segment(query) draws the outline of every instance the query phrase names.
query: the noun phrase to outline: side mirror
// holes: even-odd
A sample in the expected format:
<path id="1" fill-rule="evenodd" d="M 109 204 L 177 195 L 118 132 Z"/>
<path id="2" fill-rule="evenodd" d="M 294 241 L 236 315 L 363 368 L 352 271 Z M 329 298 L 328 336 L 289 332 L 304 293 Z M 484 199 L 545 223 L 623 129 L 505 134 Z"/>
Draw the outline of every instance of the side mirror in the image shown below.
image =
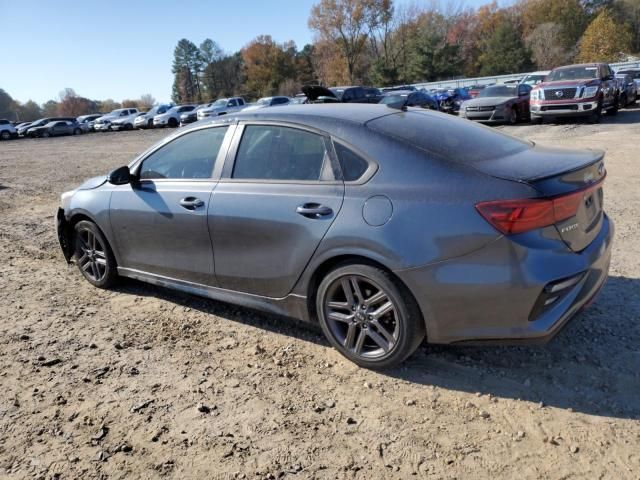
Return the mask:
<path id="1" fill-rule="evenodd" d="M 112 171 L 108 174 L 107 181 L 114 185 L 122 185 L 126 184 L 131 183 L 132 177 L 128 166 L 122 166 Z"/>

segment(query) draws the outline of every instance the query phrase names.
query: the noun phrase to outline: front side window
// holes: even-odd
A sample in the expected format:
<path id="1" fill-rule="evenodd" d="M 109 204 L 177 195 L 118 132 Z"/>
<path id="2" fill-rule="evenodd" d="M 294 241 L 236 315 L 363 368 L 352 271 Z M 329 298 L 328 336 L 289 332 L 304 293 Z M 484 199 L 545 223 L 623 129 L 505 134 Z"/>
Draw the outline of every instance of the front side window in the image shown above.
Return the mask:
<path id="1" fill-rule="evenodd" d="M 293 128 L 267 125 L 246 126 L 238 150 L 231 178 L 242 179 L 316 181 L 320 179 L 325 161 L 329 162 L 324 138 L 317 134 Z"/>
<path id="2" fill-rule="evenodd" d="M 228 127 L 220 127 L 197 130 L 181 136 L 160 148 L 144 160 L 140 169 L 140 179 L 203 179 L 210 178 L 212 173 L 214 164 L 221 146 Z"/>

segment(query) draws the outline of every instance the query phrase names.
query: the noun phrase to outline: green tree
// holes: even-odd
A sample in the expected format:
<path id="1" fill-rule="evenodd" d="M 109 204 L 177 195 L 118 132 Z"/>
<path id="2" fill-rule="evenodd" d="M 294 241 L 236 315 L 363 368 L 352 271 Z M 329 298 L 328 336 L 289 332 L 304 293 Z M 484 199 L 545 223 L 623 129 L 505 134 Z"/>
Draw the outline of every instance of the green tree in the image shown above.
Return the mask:
<path id="1" fill-rule="evenodd" d="M 0 119 L 13 119 L 15 106 L 13 98 L 5 91 L 2 89 L 0 89 Z"/>
<path id="2" fill-rule="evenodd" d="M 200 75 L 203 69 L 203 62 L 200 49 L 192 42 L 184 38 L 179 41 L 174 50 L 174 58 L 172 66 L 172 72 L 175 76 L 172 97 L 176 103 L 185 103 L 202 100 L 202 94 L 200 80 Z"/>
<path id="3" fill-rule="evenodd" d="M 27 102 L 18 106 L 17 112 L 19 118 L 16 120 L 25 121 L 32 121 L 42 117 L 42 109 L 37 103 L 32 100 L 28 100 Z"/>
<path id="4" fill-rule="evenodd" d="M 578 61 L 585 62 L 614 62 L 620 59 L 624 53 L 630 52 L 632 43 L 632 35 L 628 27 L 629 26 L 617 24 L 608 10 L 604 9 L 598 15 L 591 23 L 586 30 L 580 41 L 579 48 Z"/>
<path id="5" fill-rule="evenodd" d="M 512 22 L 507 19 L 498 25 L 494 33 L 488 40 L 484 46 L 483 53 L 479 56 L 480 70 L 480 75 L 496 75 L 513 73 L 525 71 L 531 67 L 530 53 L 524 44 L 520 33 L 515 27 Z"/>
<path id="6" fill-rule="evenodd" d="M 57 101 L 53 100 L 49 100 L 42 105 L 42 115 L 45 117 L 57 116 L 58 114 L 58 110 L 59 104 Z"/>

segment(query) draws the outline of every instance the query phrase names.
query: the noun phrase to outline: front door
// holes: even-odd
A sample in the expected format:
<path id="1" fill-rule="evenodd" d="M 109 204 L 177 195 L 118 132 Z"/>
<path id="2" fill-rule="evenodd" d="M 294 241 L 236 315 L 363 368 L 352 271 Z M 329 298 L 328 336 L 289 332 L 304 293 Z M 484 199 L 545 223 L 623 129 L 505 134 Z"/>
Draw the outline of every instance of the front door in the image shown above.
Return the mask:
<path id="1" fill-rule="evenodd" d="M 111 197 L 110 216 L 121 267 L 133 269 L 166 277 L 208 285 L 215 285 L 212 249 L 207 220 L 207 212 L 212 192 L 217 184 L 212 177 L 213 168 L 220 151 L 228 126 L 194 130 L 171 141 L 149 155 L 133 170 L 140 180 L 115 188 Z"/>
<path id="2" fill-rule="evenodd" d="M 235 132 L 240 137 L 234 164 L 225 167 L 225 173 L 213 193 L 209 213 L 214 250 L 216 275 L 219 286 L 227 289 L 276 298 L 281 298 L 290 293 L 314 252 L 341 209 L 345 185 L 336 179 L 334 162 L 330 153 L 328 139 L 317 133 L 305 130 L 275 125 L 246 125 Z"/>

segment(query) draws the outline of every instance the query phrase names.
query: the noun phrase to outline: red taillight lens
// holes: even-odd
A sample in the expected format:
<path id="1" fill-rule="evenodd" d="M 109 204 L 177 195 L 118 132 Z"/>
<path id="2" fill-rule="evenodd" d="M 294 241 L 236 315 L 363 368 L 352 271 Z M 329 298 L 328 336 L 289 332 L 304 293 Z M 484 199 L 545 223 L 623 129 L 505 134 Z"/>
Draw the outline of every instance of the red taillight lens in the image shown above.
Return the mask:
<path id="1" fill-rule="evenodd" d="M 476 207 L 479 212 L 488 222 L 505 235 L 521 233 L 532 230 L 549 226 L 575 216 L 582 202 L 588 195 L 602 186 L 603 179 L 588 187 L 560 196 L 550 198 L 511 200 L 501 200 L 477 203 Z"/>

